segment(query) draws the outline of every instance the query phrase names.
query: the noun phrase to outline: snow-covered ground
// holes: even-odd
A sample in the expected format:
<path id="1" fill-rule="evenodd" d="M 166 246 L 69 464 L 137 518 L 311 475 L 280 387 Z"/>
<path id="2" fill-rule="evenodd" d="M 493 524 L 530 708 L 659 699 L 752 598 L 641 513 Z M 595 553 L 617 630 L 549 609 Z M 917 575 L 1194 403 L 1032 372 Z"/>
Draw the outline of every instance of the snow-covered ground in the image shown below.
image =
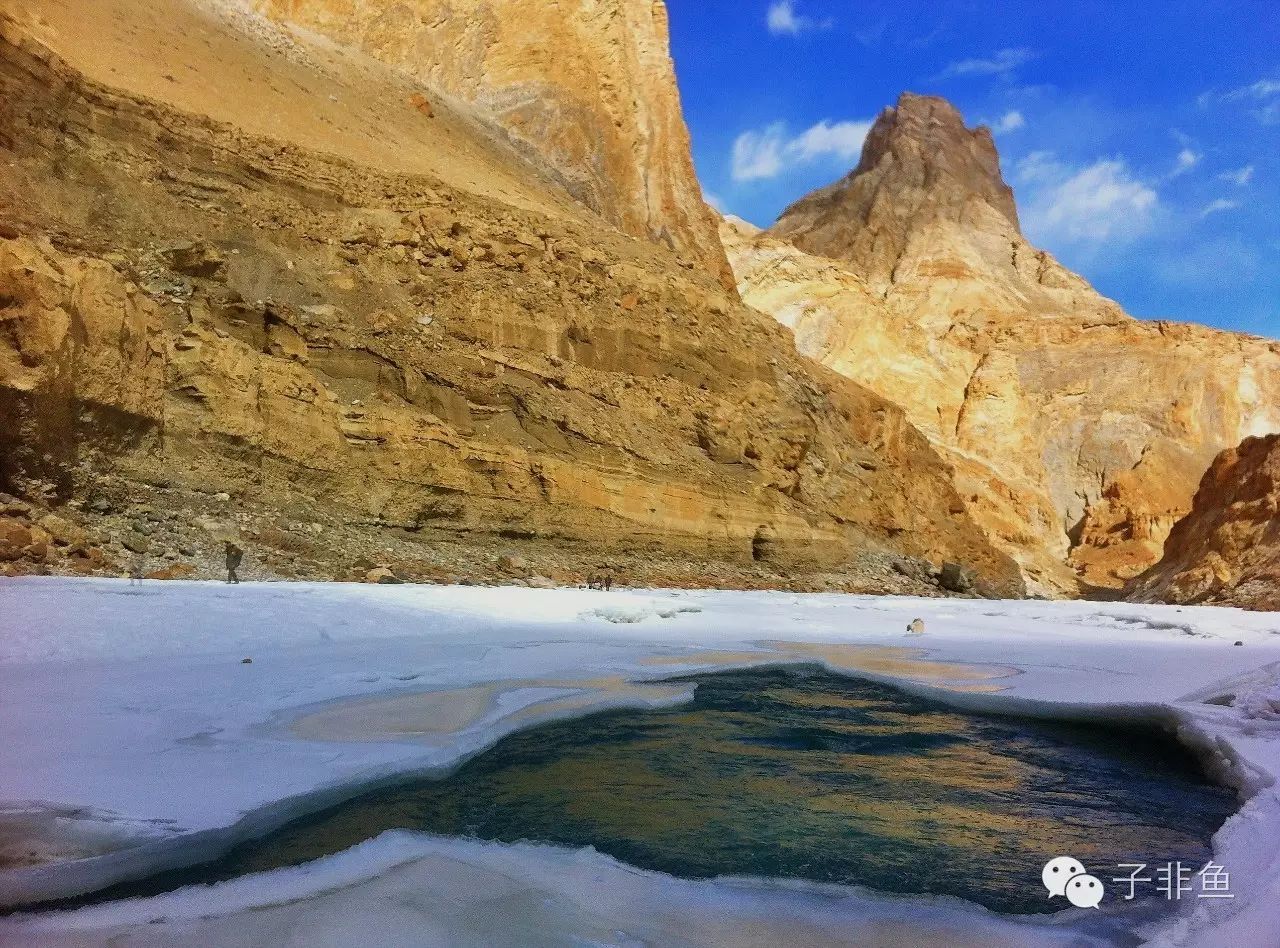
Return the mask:
<path id="1" fill-rule="evenodd" d="M 1139 718 L 1169 722 L 1247 802 L 1215 839 L 1215 856 L 1231 873 L 1232 899 L 1188 899 L 1140 933 L 1153 944 L 1275 946 L 1280 938 L 1280 617 L 1229 610 L 1079 603 L 1001 602 L 727 592 L 537 590 L 521 588 L 252 584 L 148 583 L 138 589 L 114 580 L 0 579 L 0 866 L 0 906 L 70 895 L 196 860 L 385 780 L 446 770 L 516 728 L 601 707 L 668 704 L 688 697 L 687 687 L 659 680 L 686 671 L 803 660 L 893 683 L 967 708 L 1081 718 Z M 848 888 L 753 880 L 684 881 L 627 867 L 592 851 L 492 844 L 394 832 L 314 864 L 144 900 L 0 919 L 0 944 L 566 944 L 813 944 L 858 940 L 880 944 L 1109 944 L 1125 906 L 1070 910 L 1044 919 L 1005 919 L 960 901 L 892 898 Z M 903 631 L 917 616 L 926 622 L 922 637 Z"/>

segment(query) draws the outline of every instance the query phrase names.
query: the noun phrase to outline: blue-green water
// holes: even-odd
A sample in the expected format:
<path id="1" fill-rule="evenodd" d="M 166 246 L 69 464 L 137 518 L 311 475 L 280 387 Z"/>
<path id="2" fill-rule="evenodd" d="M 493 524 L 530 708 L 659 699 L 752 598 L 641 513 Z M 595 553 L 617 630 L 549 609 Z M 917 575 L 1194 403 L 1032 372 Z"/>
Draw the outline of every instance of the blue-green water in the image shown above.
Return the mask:
<path id="1" fill-rule="evenodd" d="M 595 848 L 637 866 L 685 877 L 728 875 L 776 876 L 861 885 L 886 892 L 955 895 L 1007 913 L 1043 912 L 1066 907 L 1062 898 L 1049 902 L 1040 881 L 1041 866 L 1053 855 L 1072 855 L 1106 881 L 1126 862 L 1205 864 L 1211 835 L 1237 806 L 1234 794 L 1207 781 L 1185 749 L 1157 729 L 1109 728 L 962 713 L 884 686 L 805 669 L 698 675 L 695 701 L 675 710 L 613 712 L 539 727 L 506 738 L 449 777 L 376 791 L 243 845 L 215 863 L 98 893 L 95 900 L 154 892 L 310 861 L 396 828 L 503 841 L 529 840 Z"/>

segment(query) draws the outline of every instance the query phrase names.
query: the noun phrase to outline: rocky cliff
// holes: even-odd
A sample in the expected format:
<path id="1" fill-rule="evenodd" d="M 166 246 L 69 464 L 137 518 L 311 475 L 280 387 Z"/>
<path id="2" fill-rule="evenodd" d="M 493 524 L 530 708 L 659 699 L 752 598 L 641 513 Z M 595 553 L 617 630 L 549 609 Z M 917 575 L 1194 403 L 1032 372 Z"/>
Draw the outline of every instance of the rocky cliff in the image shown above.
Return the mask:
<path id="1" fill-rule="evenodd" d="M 1250 439 L 1218 456 L 1200 482 L 1190 513 L 1174 526 L 1166 542 L 1162 559 L 1134 582 L 1126 593 L 1131 600 L 1181 603 L 1210 603 L 1280 611 L 1280 434 Z"/>
<path id="2" fill-rule="evenodd" d="M 11 518 L 0 557 L 93 573 L 133 559 L 147 569 L 210 568 L 223 538 L 237 535 L 251 547 L 250 575 L 349 577 L 383 564 L 408 577 L 488 575 L 502 551 L 506 570 L 577 581 L 604 564 L 647 581 L 926 590 L 932 574 L 918 560 L 965 562 L 989 592 L 1017 593 L 1022 587 L 1012 560 L 988 544 L 951 485 L 949 469 L 898 408 L 877 394 L 799 357 L 786 330 L 748 307 L 664 240 L 636 240 L 572 197 L 559 177 L 463 106 L 427 96 L 418 80 L 352 49 L 286 32 L 222 6 L 178 1 L 40 0 L 0 14 L 0 357 L 0 490 L 0 516 Z M 642 82 L 613 93 L 653 106 Z"/>
<path id="3" fill-rule="evenodd" d="M 848 261 L 874 286 L 897 282 L 899 267 L 933 250 L 927 245 L 943 235 L 972 255 L 984 270 L 999 271 L 1009 263 L 1008 243 L 1020 231 L 1012 190 L 1004 183 L 993 139 L 986 128 L 968 130 L 958 112 L 945 100 L 905 93 L 895 107 L 884 109 L 867 135 L 859 165 L 844 178 L 797 201 L 784 211 L 770 233 L 810 253 Z"/>
<path id="4" fill-rule="evenodd" d="M 359 49 L 428 85 L 432 91 L 494 118 L 527 153 L 545 162 L 573 195 L 628 233 L 668 243 L 696 265 L 731 278 L 718 242 L 714 216 L 705 207 L 695 172 L 669 51 L 666 6 L 659 0 L 405 0 L 391 5 L 382 0 L 253 0 L 253 7 L 280 23 L 309 29 Z"/>
<path id="5" fill-rule="evenodd" d="M 1215 455 L 1247 435 L 1280 429 L 1280 346 L 1264 340 L 1187 325 L 1135 320 L 1025 239 L 988 130 L 967 128 L 957 110 L 941 99 L 908 94 L 881 114 L 867 138 L 860 164 L 848 177 L 797 202 L 765 234 L 729 220 L 721 230 L 742 298 L 792 328 L 800 350 L 898 404 L 954 465 L 954 482 L 970 511 L 1000 547 L 1018 559 L 1031 582 L 1046 591 L 1075 592 L 1078 582 L 1117 587 L 1156 561 L 1171 526 L 1189 510 L 1196 483 Z"/>

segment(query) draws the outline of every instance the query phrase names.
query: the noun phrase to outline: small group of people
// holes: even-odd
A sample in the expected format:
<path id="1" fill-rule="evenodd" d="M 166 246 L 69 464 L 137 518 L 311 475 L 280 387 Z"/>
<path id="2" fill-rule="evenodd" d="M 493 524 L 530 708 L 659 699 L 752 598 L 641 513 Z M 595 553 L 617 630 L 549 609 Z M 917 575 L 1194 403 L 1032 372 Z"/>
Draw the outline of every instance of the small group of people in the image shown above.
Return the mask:
<path id="1" fill-rule="evenodd" d="M 614 578 L 611 572 L 604 571 L 599 573 L 589 575 L 587 579 L 587 585 L 589 589 L 596 589 L 608 591 L 612 588 Z"/>

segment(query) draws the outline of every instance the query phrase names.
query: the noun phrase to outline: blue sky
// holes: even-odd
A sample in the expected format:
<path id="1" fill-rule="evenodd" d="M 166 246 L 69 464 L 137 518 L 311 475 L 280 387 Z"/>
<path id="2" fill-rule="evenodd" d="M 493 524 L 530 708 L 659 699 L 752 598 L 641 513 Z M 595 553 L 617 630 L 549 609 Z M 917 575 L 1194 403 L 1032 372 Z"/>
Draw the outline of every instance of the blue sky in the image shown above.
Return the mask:
<path id="1" fill-rule="evenodd" d="M 1187 320 L 1280 338 L 1280 3 L 1275 0 L 1114 0 L 1040 4 L 1008 0 L 668 0 L 675 60 L 699 174 L 707 194 L 728 211 L 766 227 L 788 203 L 853 168 L 869 121 L 904 90 L 944 95 L 958 106 L 972 125 L 983 121 L 994 128 L 1006 179 L 1016 192 L 1025 233 L 1138 316 Z"/>

